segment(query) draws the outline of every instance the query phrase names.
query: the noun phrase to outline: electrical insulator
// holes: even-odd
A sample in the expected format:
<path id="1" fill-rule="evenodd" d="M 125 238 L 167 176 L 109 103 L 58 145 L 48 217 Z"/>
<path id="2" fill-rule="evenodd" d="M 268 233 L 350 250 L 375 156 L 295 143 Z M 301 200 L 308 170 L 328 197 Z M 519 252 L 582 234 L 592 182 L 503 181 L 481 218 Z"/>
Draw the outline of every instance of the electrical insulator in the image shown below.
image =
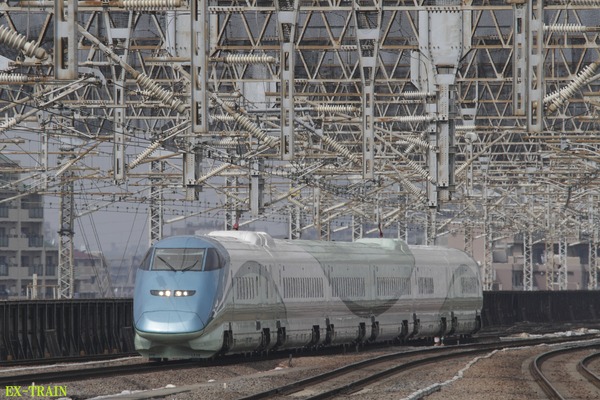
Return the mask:
<path id="1" fill-rule="evenodd" d="M 146 158 L 150 156 L 153 152 L 157 150 L 161 143 L 158 141 L 154 141 L 151 145 L 136 157 L 136 159 L 128 165 L 128 169 L 130 170 L 136 167 L 142 161 Z"/>
<path id="2" fill-rule="evenodd" d="M 414 170 L 422 177 L 426 179 L 432 183 L 435 183 L 428 172 L 422 168 L 419 164 L 412 160 L 407 158 L 405 161 Z"/>
<path id="3" fill-rule="evenodd" d="M 44 60 L 48 58 L 48 56 L 45 50 L 32 41 L 27 41 L 26 37 L 4 26 L 0 26 L 0 42 L 4 43 L 8 46 L 14 48 L 22 50 L 27 57 L 35 57 L 41 60 Z"/>
<path id="4" fill-rule="evenodd" d="M 581 88 L 594 74 L 599 64 L 598 62 L 593 62 L 584 68 L 573 81 L 572 81 L 564 88 L 547 96 L 544 100 L 545 103 L 550 103 L 547 107 L 547 111 L 551 113 L 556 111 L 562 104 L 573 96 L 575 92 Z"/>
<path id="5" fill-rule="evenodd" d="M 398 174 L 397 176 L 403 185 L 405 189 L 412 193 L 415 196 L 422 202 L 426 202 L 428 200 L 427 199 L 424 195 L 419 189 L 415 187 L 413 183 L 403 176 L 403 174 Z"/>
<path id="6" fill-rule="evenodd" d="M 274 138 L 269 136 L 264 132 L 257 126 L 247 117 L 237 112 L 231 107 L 228 105 L 232 102 L 225 102 L 217 96 L 213 94 L 211 98 L 218 104 L 225 109 L 226 112 L 233 116 L 233 117 L 238 124 L 244 128 L 254 136 L 268 146 L 272 147 L 277 146 L 278 140 Z"/>
<path id="7" fill-rule="evenodd" d="M 231 165 L 227 163 L 224 163 L 219 166 L 213 169 L 209 172 L 198 179 L 195 183 L 197 185 L 201 184 L 203 182 L 213 176 L 217 174 L 230 167 Z"/>
<path id="8" fill-rule="evenodd" d="M 136 81 L 137 83 L 148 91 L 152 96 L 161 100 L 165 104 L 169 105 L 173 109 L 182 114 L 185 110 L 185 106 L 181 100 L 175 98 L 173 94 L 162 88 L 144 73 L 141 73 L 137 76 Z"/>
<path id="9" fill-rule="evenodd" d="M 433 120 L 433 116 L 424 115 L 422 116 L 402 116 L 395 118 L 396 121 L 403 122 L 409 122 L 407 123 L 414 122 L 429 122 Z"/>
<path id="10" fill-rule="evenodd" d="M 263 55 L 241 54 L 229 54 L 224 57 L 224 62 L 232 64 L 266 64 L 275 63 L 276 61 L 275 57 Z"/>
<path id="11" fill-rule="evenodd" d="M 407 136 L 403 136 L 402 138 L 397 141 L 399 142 L 403 142 L 418 146 L 422 148 L 430 149 L 431 145 L 427 142 L 418 138 Z"/>
<path id="12" fill-rule="evenodd" d="M 432 97 L 432 94 L 427 92 L 409 91 L 404 92 L 400 93 L 400 95 L 406 98 L 421 98 Z"/>
<path id="13" fill-rule="evenodd" d="M 314 107 L 315 111 L 322 112 L 336 113 L 353 112 L 357 111 L 356 107 L 347 105 L 319 105 Z"/>
<path id="14" fill-rule="evenodd" d="M 254 124 L 251 120 L 244 116 L 240 114 L 235 114 L 234 117 L 236 121 L 244 128 L 254 136 L 258 139 L 264 142 L 267 146 L 272 147 L 276 146 L 277 140 L 269 136 Z"/>
<path id="15" fill-rule="evenodd" d="M 123 8 L 128 10 L 143 11 L 150 11 L 160 9 L 170 9 L 177 8 L 181 6 L 181 0 L 122 0 L 121 3 Z"/>
<path id="16" fill-rule="evenodd" d="M 238 146 L 239 144 L 238 140 L 233 138 L 226 138 L 222 139 L 218 140 L 220 141 L 212 142 L 210 144 L 211 146 L 219 148 L 234 148 Z"/>
<path id="17" fill-rule="evenodd" d="M 245 11 L 245 7 L 239 6 L 209 6 L 208 9 L 209 13 L 213 14 L 225 12 L 234 13 L 242 13 Z"/>
<path id="18" fill-rule="evenodd" d="M 552 33 L 566 33 L 585 32 L 591 29 L 589 27 L 575 24 L 557 24 L 555 25 L 544 25 L 544 31 Z"/>
<path id="19" fill-rule="evenodd" d="M 565 5 L 584 6 L 600 6 L 600 0 L 561 0 L 561 4 Z"/>
<path id="20" fill-rule="evenodd" d="M 11 128 L 16 125 L 18 121 L 17 120 L 16 118 L 11 118 L 1 122 L 0 123 L 0 132 L 7 130 Z"/>
<path id="21" fill-rule="evenodd" d="M 229 115 L 213 115 L 212 118 L 213 120 L 223 122 L 232 122 L 235 120 L 233 116 Z"/>
<path id="22" fill-rule="evenodd" d="M 235 110 L 237 110 L 239 108 L 238 104 L 232 101 L 225 101 L 222 103 L 229 107 Z"/>
<path id="23" fill-rule="evenodd" d="M 557 91 L 554 91 L 544 97 L 544 104 L 546 104 L 551 102 L 558 98 L 560 94 L 560 90 L 555 90 Z"/>
<path id="24" fill-rule="evenodd" d="M 358 157 L 353 153 L 352 153 L 346 148 L 328 136 L 323 136 L 322 138 L 323 142 L 332 147 L 336 152 L 352 161 L 354 163 L 358 163 Z"/>
<path id="25" fill-rule="evenodd" d="M 0 73 L 0 81 L 2 82 L 17 83 L 27 82 L 30 78 L 26 75 L 22 74 L 14 74 Z"/>

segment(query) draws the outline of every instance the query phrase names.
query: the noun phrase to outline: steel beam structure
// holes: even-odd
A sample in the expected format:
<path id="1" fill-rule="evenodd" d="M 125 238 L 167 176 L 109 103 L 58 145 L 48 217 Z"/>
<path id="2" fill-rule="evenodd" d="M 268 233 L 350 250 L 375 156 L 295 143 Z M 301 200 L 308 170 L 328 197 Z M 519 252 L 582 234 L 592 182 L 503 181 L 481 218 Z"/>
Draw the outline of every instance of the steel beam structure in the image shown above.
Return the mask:
<path id="1" fill-rule="evenodd" d="M 161 175 L 164 173 L 164 161 L 151 161 L 150 166 L 150 177 L 149 198 L 150 200 L 148 216 L 149 222 L 149 243 L 152 244 L 163 238 L 163 189 L 160 184 Z"/>
<path id="2" fill-rule="evenodd" d="M 484 227 L 486 258 L 483 263 L 487 288 L 494 285 L 490 251 L 494 237 L 510 236 L 522 231 L 547 232 L 554 215 L 567 221 L 556 228 L 570 244 L 596 209 L 589 211 L 589 196 L 599 195 L 600 127 L 598 28 L 600 9 L 596 0 L 513 1 L 508 3 L 445 0 L 293 1 L 286 2 L 173 0 L 142 2 L 133 0 L 72 2 L 23 0 L 0 3 L 0 139 L 4 154 L 31 154 L 22 165 L 22 187 L 61 198 L 64 189 L 60 179 L 50 178 L 76 169 L 74 201 L 82 214 L 116 206 L 115 198 L 151 209 L 147 187 L 161 192 L 164 215 L 177 215 L 193 206 L 197 218 L 229 215 L 227 228 L 256 221 L 287 223 L 291 208 L 304 212 L 307 220 L 291 229 L 290 236 L 329 237 L 360 218 L 364 227 L 382 224 L 384 230 L 403 222 L 397 199 L 406 198 L 405 215 L 420 215 L 415 231 L 427 233 L 427 242 L 433 243 L 449 220 L 463 220 Z M 55 162 L 65 137 L 73 139 L 75 156 L 65 170 Z M 165 161 L 159 172 L 142 164 Z M 300 188 L 293 196 L 285 195 L 291 185 Z M 221 210 L 215 210 L 216 198 L 223 199 Z M 261 173 L 249 173 L 258 162 Z M 226 188 L 235 179 L 236 191 Z"/>
<path id="3" fill-rule="evenodd" d="M 353 13 L 352 13 L 354 24 L 356 45 L 358 52 L 358 66 L 360 70 L 362 124 L 361 129 L 363 140 L 362 156 L 363 160 L 363 179 L 374 179 L 375 125 L 375 78 L 377 73 L 381 27 L 383 10 L 380 0 L 365 1 L 353 0 Z"/>
<path id="4" fill-rule="evenodd" d="M 301 221 L 302 221 L 300 207 L 292 205 L 289 212 L 289 238 L 293 240 L 296 239 L 300 239 L 302 230 Z"/>
<path id="5" fill-rule="evenodd" d="M 275 4 L 277 11 L 277 17 L 280 48 L 279 58 L 280 68 L 280 99 L 281 97 L 280 116 L 281 126 L 280 151 L 282 160 L 290 161 L 294 159 L 295 155 L 295 132 L 294 128 L 295 110 L 295 76 L 296 54 L 295 41 L 296 43 L 296 31 L 298 23 L 299 5 L 299 0 L 290 1 L 276 0 Z"/>
<path id="6" fill-rule="evenodd" d="M 599 219 L 595 212 L 598 206 L 597 207 L 598 196 L 592 195 L 590 193 L 588 200 L 589 207 L 588 214 L 588 224 L 587 228 L 588 244 L 588 283 L 587 288 L 590 290 L 595 290 L 600 289 L 598 279 L 598 272 L 599 268 L 598 261 L 598 255 L 599 239 L 598 234 L 599 226 L 598 228 Z"/>
<path id="7" fill-rule="evenodd" d="M 526 231 L 522 232 L 523 240 L 523 290 L 530 291 L 534 290 L 533 273 L 532 246 L 532 231 Z"/>
<path id="8" fill-rule="evenodd" d="M 557 281 L 556 283 L 558 290 L 566 290 L 568 286 L 568 273 L 567 250 L 567 239 L 561 231 L 558 244 L 559 250 L 558 256 L 559 258 L 559 264 L 558 268 Z"/>
<path id="9" fill-rule="evenodd" d="M 58 280 L 59 298 L 64 299 L 69 299 L 73 297 L 74 290 L 73 286 L 74 278 L 73 242 L 74 230 L 74 172 L 68 171 L 61 175 L 61 186 L 60 209 L 59 216 L 60 222 L 59 239 Z"/>
<path id="10" fill-rule="evenodd" d="M 472 222 L 470 221 L 465 221 L 464 226 L 464 251 L 471 256 L 473 256 L 473 232 L 474 228 Z"/>

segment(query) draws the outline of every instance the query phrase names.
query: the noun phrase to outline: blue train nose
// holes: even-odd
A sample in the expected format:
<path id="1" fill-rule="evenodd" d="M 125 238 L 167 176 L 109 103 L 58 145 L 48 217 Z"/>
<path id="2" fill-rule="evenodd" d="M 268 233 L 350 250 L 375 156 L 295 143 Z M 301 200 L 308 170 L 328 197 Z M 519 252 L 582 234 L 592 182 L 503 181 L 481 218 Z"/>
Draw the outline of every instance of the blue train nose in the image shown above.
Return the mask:
<path id="1" fill-rule="evenodd" d="M 150 311 L 144 312 L 136 322 L 136 327 L 138 330 L 150 333 L 168 333 L 172 334 L 196 332 L 202 330 L 205 326 L 206 322 L 195 312 L 177 311 L 173 310 L 171 311 Z"/>
<path id="2" fill-rule="evenodd" d="M 137 331 L 160 334 L 182 334 L 202 331 L 211 320 L 219 286 L 219 271 L 200 272 L 144 271 L 140 270 L 136 282 L 136 292 L 134 298 L 134 324 Z"/>

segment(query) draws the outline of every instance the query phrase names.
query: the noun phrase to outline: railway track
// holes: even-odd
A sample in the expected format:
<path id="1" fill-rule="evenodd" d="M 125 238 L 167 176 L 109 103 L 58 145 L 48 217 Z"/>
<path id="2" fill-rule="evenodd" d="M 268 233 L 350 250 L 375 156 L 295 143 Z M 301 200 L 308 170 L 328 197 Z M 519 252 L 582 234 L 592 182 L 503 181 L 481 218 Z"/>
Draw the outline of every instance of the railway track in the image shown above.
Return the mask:
<path id="1" fill-rule="evenodd" d="M 4 376 L 0 376 L 0 387 L 28 384 L 32 382 L 40 383 L 63 382 L 103 377 L 107 376 L 126 375 L 158 371 L 162 369 L 172 369 L 183 368 L 193 366 L 193 362 L 189 360 L 178 360 L 159 363 L 148 362 L 139 364 L 134 364 L 72 369 L 66 370 L 62 369 L 45 372 L 34 372 L 16 375 Z"/>
<path id="2" fill-rule="evenodd" d="M 599 389 L 600 389 L 600 375 L 596 374 L 588 367 L 590 363 L 600 358 L 600 352 L 596 353 L 586 357 L 577 364 L 577 369 L 580 374 L 585 377 L 588 381 Z"/>
<path id="3" fill-rule="evenodd" d="M 451 359 L 477 355 L 505 348 L 567 342 L 575 340 L 582 340 L 582 337 L 574 338 L 566 338 L 547 338 L 525 339 L 491 343 L 461 345 L 453 347 L 437 347 L 390 354 L 358 362 L 296 382 L 244 397 L 239 400 L 257 400 L 292 394 L 304 400 L 326 399 L 356 392 L 367 386 L 394 375 L 418 367 Z M 437 390 L 436 386 L 428 389 L 432 391 Z M 414 358 L 413 360 L 405 361 L 409 358 Z"/>
<path id="4" fill-rule="evenodd" d="M 108 355 L 81 357 L 63 357 L 59 359 L 55 358 L 40 360 L 24 360 L 17 362 L 7 362 L 0 364 L 5 370 L 14 367 L 21 367 L 35 369 L 42 367 L 52 368 L 55 366 L 60 369 L 56 371 L 41 372 L 38 370 L 30 373 L 0 376 L 0 386 L 9 386 L 32 382 L 41 383 L 49 383 L 59 381 L 63 382 L 121 375 L 127 375 L 171 369 L 224 366 L 255 361 L 278 360 L 287 360 L 291 353 L 282 351 L 263 354 L 255 354 L 250 356 L 242 354 L 225 356 L 212 359 L 190 360 L 173 360 L 157 362 L 146 362 L 127 365 L 92 367 L 85 366 L 87 362 L 108 361 L 118 358 L 113 355 Z M 325 348 L 318 352 L 307 350 L 303 352 L 295 353 L 301 355 L 328 355 L 341 354 L 347 351 L 343 346 Z M 376 349 L 386 347 L 381 344 L 374 344 L 369 348 Z M 61 362 L 73 364 L 74 368 L 69 365 L 61 364 Z M 140 357 L 137 353 L 131 354 Z"/>
<path id="5" fill-rule="evenodd" d="M 569 373 L 569 365 L 568 356 L 574 354 L 578 357 L 583 356 L 578 353 L 587 352 L 592 349 L 600 349 L 600 342 L 576 346 L 571 346 L 547 352 L 536 357 L 530 364 L 530 372 L 535 380 L 550 400 L 564 400 L 568 398 L 582 398 L 582 393 L 588 392 L 597 395 L 597 391 L 600 387 L 600 377 L 591 371 L 587 366 L 593 360 L 600 357 L 600 353 L 596 353 L 591 355 L 586 355 L 577 364 L 576 369 L 579 374 L 585 377 L 590 386 L 595 386 L 590 389 L 581 386 L 581 380 L 576 381 Z M 558 359 L 561 361 L 555 361 L 553 366 L 545 367 L 551 364 L 550 360 Z M 577 393 L 573 392 L 577 389 Z"/>
<path id="6" fill-rule="evenodd" d="M 363 387 L 396 373 L 430 363 L 434 363 L 456 357 L 469 357 L 501 348 L 536 345 L 543 343 L 554 343 L 593 338 L 598 338 L 594 334 L 574 337 L 523 339 L 492 343 L 483 343 L 454 346 L 420 348 L 416 350 L 405 350 L 363 361 L 282 387 L 277 387 L 265 392 L 254 394 L 244 398 L 249 399 L 268 398 L 284 394 L 305 390 L 306 397 L 315 399 L 328 398 L 344 393 L 357 391 Z M 35 371 L 17 375 L 0 376 L 0 384 L 5 387 L 19 385 L 64 382 L 106 377 L 132 375 L 178 369 L 209 368 L 215 366 L 231 365 L 246 362 L 257 361 L 257 358 L 241 357 L 223 357 L 212 360 L 194 361 L 176 361 L 140 363 L 132 365 L 126 365 L 83 368 L 43 372 Z M 279 354 L 274 354 L 269 358 L 284 360 L 289 356 L 281 351 Z M 358 371 L 361 377 L 349 378 L 349 374 Z M 322 385 L 317 390 L 314 385 Z M 337 379 L 334 383 L 331 379 Z M 324 383 L 327 387 L 323 388 Z"/>
<path id="7" fill-rule="evenodd" d="M 484 342 L 486 341 L 497 340 L 501 337 L 511 335 L 516 333 L 539 334 L 550 334 L 556 332 L 558 328 L 552 324 L 548 324 L 538 323 L 534 324 L 528 323 L 520 323 L 513 326 L 509 326 L 489 328 L 484 328 L 476 334 L 471 337 L 461 339 L 460 343 Z M 0 360 L 0 369 L 17 366 L 44 365 L 71 362 L 84 362 L 106 360 L 128 357 L 139 356 L 139 352 L 128 352 L 105 354 L 92 354 L 83 356 L 79 355 L 75 356 L 64 356 L 41 358 L 30 358 L 6 360 Z M 565 330 L 571 329 L 575 330 L 579 328 L 579 325 L 562 324 L 560 329 Z M 383 343 L 368 343 L 370 348 L 387 346 L 389 344 Z M 586 327 L 590 329 L 594 328 L 600 330 L 600 324 L 586 323 Z M 419 340 L 414 340 L 411 344 L 418 346 L 426 342 L 423 338 Z M 455 344 L 457 339 L 448 343 Z M 335 347 L 331 351 L 336 352 Z M 299 349 L 299 351 L 307 351 L 305 350 Z"/>
<path id="8" fill-rule="evenodd" d="M 8 361 L 0 361 L 0 369 L 16 367 L 35 366 L 49 365 L 63 363 L 81 363 L 99 361 L 106 361 L 130 357 L 140 357 L 139 353 L 135 352 L 123 352 L 125 353 L 102 354 L 82 356 L 48 357 L 50 358 L 37 359 L 24 359 Z"/>

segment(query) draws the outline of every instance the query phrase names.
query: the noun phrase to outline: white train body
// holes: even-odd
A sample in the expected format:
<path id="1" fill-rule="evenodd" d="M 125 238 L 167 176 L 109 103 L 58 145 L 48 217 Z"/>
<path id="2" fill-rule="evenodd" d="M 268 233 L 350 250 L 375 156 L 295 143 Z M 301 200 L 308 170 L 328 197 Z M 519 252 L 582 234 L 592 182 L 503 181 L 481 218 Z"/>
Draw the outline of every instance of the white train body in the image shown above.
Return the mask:
<path id="1" fill-rule="evenodd" d="M 438 336 L 470 334 L 479 329 L 482 294 L 478 265 L 468 256 L 459 250 L 425 246 L 409 246 L 400 240 L 388 239 L 362 239 L 352 243 L 273 239 L 267 233 L 229 231 L 212 233 L 202 238 L 215 246 L 222 259 L 220 268 L 203 268 L 212 271 L 162 271 L 152 287 L 143 282 L 136 282 L 134 305 L 137 350 L 147 357 L 210 357 L 217 353 L 235 353 L 310 346 L 329 345 Z M 184 303 L 173 297 L 162 299 L 165 303 L 148 302 L 148 290 L 174 290 L 185 281 L 186 289 L 203 280 L 205 272 L 215 288 L 211 301 L 194 302 L 192 295 Z M 188 315 L 206 315 L 200 325 L 180 325 L 148 323 L 145 318 L 157 308 L 180 311 L 190 308 Z M 138 274 L 138 280 L 153 280 L 151 265 L 144 278 Z"/>

